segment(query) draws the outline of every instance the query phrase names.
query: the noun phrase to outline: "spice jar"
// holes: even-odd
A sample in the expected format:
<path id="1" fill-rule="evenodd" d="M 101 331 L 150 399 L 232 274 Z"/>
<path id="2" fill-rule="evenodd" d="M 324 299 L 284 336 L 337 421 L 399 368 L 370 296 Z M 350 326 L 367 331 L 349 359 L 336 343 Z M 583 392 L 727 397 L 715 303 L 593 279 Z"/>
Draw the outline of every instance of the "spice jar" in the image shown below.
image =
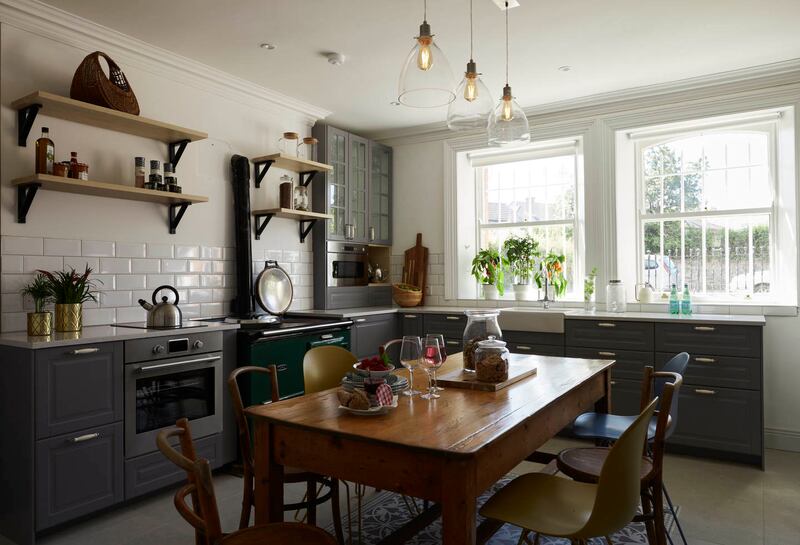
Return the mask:
<path id="1" fill-rule="evenodd" d="M 69 165 L 70 164 L 66 164 L 62 162 L 60 163 L 53 163 L 53 175 L 61 177 L 68 177 Z"/>
<path id="2" fill-rule="evenodd" d="M 282 136 L 278 141 L 278 144 L 280 153 L 293 157 L 297 157 L 298 153 L 298 146 L 299 134 L 295 132 L 284 132 Z"/>
<path id="3" fill-rule="evenodd" d="M 281 208 L 290 209 L 292 208 L 292 193 L 293 179 L 285 174 L 280 178 L 281 182 L 279 188 L 280 199 L 279 200 Z"/>
<path id="4" fill-rule="evenodd" d="M 140 188 L 144 188 L 146 179 L 146 165 L 144 157 L 135 157 L 135 171 L 134 169 L 135 177 L 135 187 Z"/>
<path id="5" fill-rule="evenodd" d="M 318 139 L 314 137 L 304 137 L 297 147 L 298 153 L 298 157 L 313 161 L 316 156 L 316 146 L 318 143 Z"/>
<path id="6" fill-rule="evenodd" d="M 89 180 L 88 172 L 89 168 L 88 164 L 79 162 L 75 167 L 76 175 L 75 177 L 80 180 L 85 181 Z"/>
<path id="7" fill-rule="evenodd" d="M 308 191 L 306 186 L 301 185 L 297 185 L 294 189 L 294 209 L 300 211 L 308 211 L 309 206 Z"/>
<path id="8" fill-rule="evenodd" d="M 479 381 L 484 382 L 497 383 L 507 381 L 509 374 L 509 351 L 506 347 L 506 343 L 497 339 L 491 334 L 488 340 L 478 341 L 474 356 L 476 371 L 476 377 Z"/>
<path id="9" fill-rule="evenodd" d="M 502 333 L 497 321 L 499 314 L 499 310 L 485 310 L 469 310 L 465 311 L 468 320 L 463 335 L 463 358 L 464 370 L 470 372 L 475 372 L 475 362 L 474 357 L 479 341 L 487 340 L 491 335 L 498 339 L 502 339 Z"/>

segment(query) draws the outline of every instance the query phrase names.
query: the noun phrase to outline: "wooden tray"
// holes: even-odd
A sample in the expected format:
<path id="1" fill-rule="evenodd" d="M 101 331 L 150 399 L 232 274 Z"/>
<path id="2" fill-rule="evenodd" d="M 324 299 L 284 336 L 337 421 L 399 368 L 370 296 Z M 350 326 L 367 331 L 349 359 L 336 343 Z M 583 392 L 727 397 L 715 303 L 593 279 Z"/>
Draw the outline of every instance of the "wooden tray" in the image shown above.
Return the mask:
<path id="1" fill-rule="evenodd" d="M 462 369 L 447 374 L 437 378 L 437 382 L 444 387 L 448 387 L 468 389 L 484 391 L 498 391 L 527 378 L 533 376 L 537 373 L 537 368 L 535 364 L 535 359 L 532 355 L 510 354 L 509 376 L 506 381 L 499 383 L 491 383 L 478 381 L 476 377 L 475 373 L 467 373 Z"/>

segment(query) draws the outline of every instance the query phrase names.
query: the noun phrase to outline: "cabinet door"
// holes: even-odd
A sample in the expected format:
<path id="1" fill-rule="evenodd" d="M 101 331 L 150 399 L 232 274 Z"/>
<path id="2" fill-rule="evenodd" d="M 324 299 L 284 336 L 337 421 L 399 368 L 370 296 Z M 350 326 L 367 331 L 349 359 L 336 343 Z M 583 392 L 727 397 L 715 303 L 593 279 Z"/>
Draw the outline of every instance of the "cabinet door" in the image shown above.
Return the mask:
<path id="1" fill-rule="evenodd" d="M 507 346 L 512 353 L 517 353 L 527 355 L 537 355 L 548 356 L 563 357 L 565 351 L 563 346 L 529 343 L 523 343 L 509 342 Z"/>
<path id="2" fill-rule="evenodd" d="M 370 147 L 371 164 L 369 214 L 370 221 L 369 232 L 369 242 L 388 245 L 392 244 L 391 221 L 392 168 L 392 149 L 383 145 L 371 142 Z"/>
<path id="3" fill-rule="evenodd" d="M 347 214 L 348 197 L 347 193 L 348 179 L 348 133 L 332 127 L 327 127 L 326 161 L 334 168 L 326 176 L 326 211 L 334 218 L 325 222 L 327 226 L 327 239 L 344 240 L 346 236 L 346 226 L 349 222 Z"/>
<path id="4" fill-rule="evenodd" d="M 612 414 L 629 416 L 638 414 L 639 412 L 641 393 L 641 383 L 636 381 L 611 379 L 611 400 Z"/>
<path id="5" fill-rule="evenodd" d="M 399 314 L 401 332 L 402 336 L 421 336 L 423 332 L 423 314 L 403 313 Z"/>
<path id="6" fill-rule="evenodd" d="M 654 357 L 652 352 L 631 351 L 605 348 L 573 348 L 571 347 L 566 349 L 566 355 L 569 357 L 591 359 L 612 359 L 616 361 L 612 369 L 612 378 L 619 379 L 637 381 L 641 381 L 644 376 L 644 366 L 654 366 Z"/>
<path id="7" fill-rule="evenodd" d="M 359 316 L 353 317 L 356 340 L 354 344 L 355 350 L 355 355 L 360 358 L 372 356 L 377 354 L 379 346 L 391 340 L 397 338 L 397 333 L 396 314 L 366 316 Z"/>
<path id="8" fill-rule="evenodd" d="M 712 354 L 739 357 L 762 358 L 762 326 L 749 326 L 721 324 L 673 323 L 658 323 L 655 328 L 655 342 L 656 350 L 661 352 L 674 353 L 685 351 L 692 355 L 697 354 Z"/>
<path id="9" fill-rule="evenodd" d="M 38 531 L 115 504 L 123 500 L 123 427 L 122 422 L 38 441 L 36 449 L 36 526 Z"/>
<path id="10" fill-rule="evenodd" d="M 368 201 L 369 187 L 368 140 L 349 134 L 349 151 L 348 156 L 349 162 L 348 185 L 347 189 L 348 199 L 348 210 L 347 215 L 349 219 L 351 240 L 364 243 L 368 242 Z"/>
<path id="11" fill-rule="evenodd" d="M 654 327 L 652 322 L 643 322 L 627 321 L 570 319 L 565 321 L 566 347 L 581 347 L 605 349 L 616 349 L 646 351 L 653 351 L 654 340 Z"/>
<path id="12" fill-rule="evenodd" d="M 121 343 L 101 343 L 96 345 L 85 345 L 39 350 L 36 354 L 36 422 L 37 438 L 43 438 L 122 420 L 123 416 L 123 352 Z"/>

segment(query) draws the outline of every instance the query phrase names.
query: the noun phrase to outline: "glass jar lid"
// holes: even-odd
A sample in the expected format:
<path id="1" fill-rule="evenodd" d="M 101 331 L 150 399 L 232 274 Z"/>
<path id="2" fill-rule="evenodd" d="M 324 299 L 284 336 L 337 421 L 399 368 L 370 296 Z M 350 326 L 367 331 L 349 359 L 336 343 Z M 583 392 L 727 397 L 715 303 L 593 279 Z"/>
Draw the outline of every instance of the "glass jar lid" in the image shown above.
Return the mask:
<path id="1" fill-rule="evenodd" d="M 499 340 L 493 335 L 489 335 L 488 339 L 477 342 L 480 348 L 501 349 L 506 347 L 507 343 L 501 340 Z"/>
<path id="2" fill-rule="evenodd" d="M 465 310 L 465 315 L 470 318 L 476 318 L 480 319 L 485 318 L 491 318 L 499 316 L 500 311 L 496 309 L 482 309 L 480 310 Z"/>

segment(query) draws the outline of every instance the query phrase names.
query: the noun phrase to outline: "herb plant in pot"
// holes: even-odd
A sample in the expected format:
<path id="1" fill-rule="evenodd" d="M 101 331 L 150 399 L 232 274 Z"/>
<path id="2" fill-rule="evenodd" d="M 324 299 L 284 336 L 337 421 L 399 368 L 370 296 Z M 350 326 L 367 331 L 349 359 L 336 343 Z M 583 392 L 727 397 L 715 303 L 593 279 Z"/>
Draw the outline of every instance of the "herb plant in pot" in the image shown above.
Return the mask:
<path id="1" fill-rule="evenodd" d="M 535 275 L 535 280 L 539 288 L 544 287 L 545 291 L 544 301 L 552 301 L 559 296 L 563 296 L 566 292 L 568 282 L 564 272 L 565 255 L 561 254 L 557 254 L 551 250 L 542 260 L 540 268 Z"/>
<path id="2" fill-rule="evenodd" d="M 504 294 L 504 270 L 508 265 L 508 261 L 505 256 L 501 255 L 497 248 L 489 247 L 490 248 L 480 250 L 473 259 L 471 273 L 475 278 L 483 287 L 483 292 L 484 298 L 493 300 L 498 299 Z"/>
<path id="3" fill-rule="evenodd" d="M 526 234 L 523 236 L 512 235 L 504 242 L 504 248 L 510 269 L 514 277 L 514 292 L 516 300 L 530 300 L 534 298 L 532 282 L 537 258 L 540 257 L 539 244 L 532 236 Z"/>
<path id="4" fill-rule="evenodd" d="M 42 274 L 37 274 L 37 276 L 19 292 L 24 296 L 30 296 L 34 303 L 35 311 L 27 313 L 27 335 L 32 336 L 47 336 L 51 335 L 52 329 L 52 314 L 44 308 L 51 298 L 50 284 L 46 276 Z"/>
<path id="5" fill-rule="evenodd" d="M 67 332 L 80 331 L 82 327 L 82 304 L 87 301 L 97 301 L 95 286 L 96 281 L 88 279 L 93 269 L 86 267 L 85 271 L 81 274 L 71 268 L 69 270 L 52 272 L 38 271 L 46 277 L 48 282 L 51 296 L 55 303 L 55 330 L 59 332 Z"/>

